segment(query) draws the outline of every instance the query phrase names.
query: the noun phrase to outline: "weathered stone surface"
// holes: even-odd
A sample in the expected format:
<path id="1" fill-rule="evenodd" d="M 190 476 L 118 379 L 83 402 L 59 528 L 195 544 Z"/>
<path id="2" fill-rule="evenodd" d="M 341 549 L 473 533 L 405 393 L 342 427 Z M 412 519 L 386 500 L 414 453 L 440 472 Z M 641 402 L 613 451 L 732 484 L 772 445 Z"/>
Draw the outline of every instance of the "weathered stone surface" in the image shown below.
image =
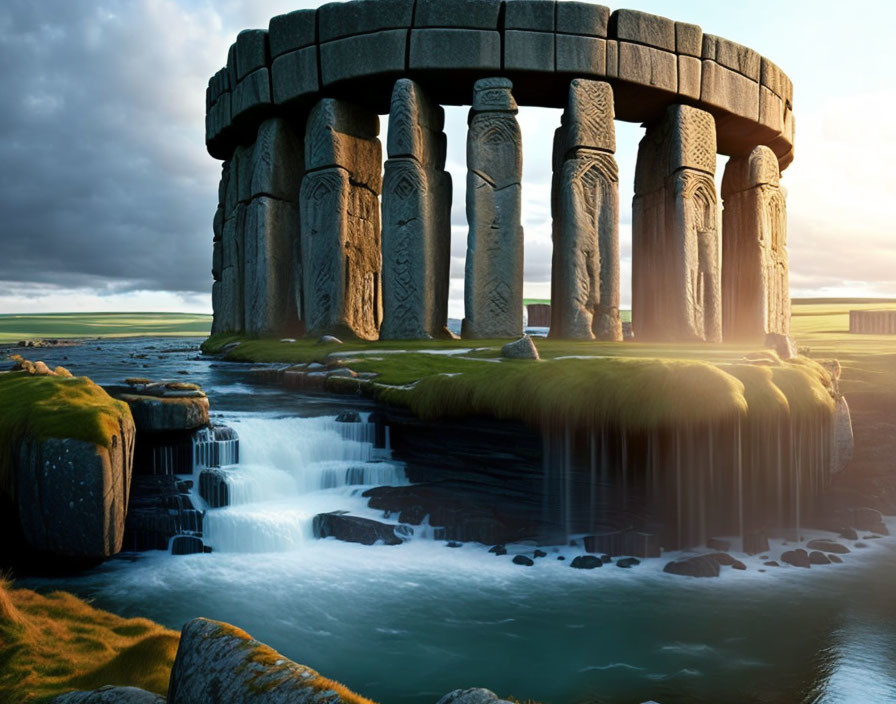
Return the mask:
<path id="1" fill-rule="evenodd" d="M 382 189 L 382 160 L 381 145 L 377 137 L 379 133 L 379 119 L 377 115 L 349 102 L 331 99 L 323 99 L 314 106 L 307 119 L 305 141 L 305 163 L 306 171 L 337 166 L 350 172 L 352 181 L 377 193 Z"/>
<path id="2" fill-rule="evenodd" d="M 715 185 L 713 177 L 715 166 L 715 123 L 711 114 L 691 107 L 674 105 L 668 108 L 663 119 L 649 127 L 639 149 L 633 206 L 633 325 L 636 339 L 692 340 L 719 341 L 722 333 L 720 238 Z"/>
<path id="3" fill-rule="evenodd" d="M 317 48 L 313 46 L 283 54 L 274 60 L 272 66 L 272 82 L 273 100 L 278 105 L 312 100 L 317 94 L 320 89 L 318 70 L 318 55 Z"/>
<path id="4" fill-rule="evenodd" d="M 679 55 L 683 55 L 691 57 L 701 58 L 702 54 L 703 36 L 702 29 L 697 25 L 680 22 L 675 22 L 675 50 Z"/>
<path id="5" fill-rule="evenodd" d="M 416 29 L 411 32 L 409 63 L 409 69 L 467 69 L 492 70 L 501 68 L 501 37 L 498 31 L 467 29 Z"/>
<path id="6" fill-rule="evenodd" d="M 499 16 L 502 4 L 501 0 L 417 0 L 414 21 L 414 27 L 460 27 L 490 29 L 497 29 Z"/>
<path id="7" fill-rule="evenodd" d="M 223 332 L 239 332 L 243 330 L 244 323 L 243 308 L 243 269 L 245 240 L 244 235 L 246 204 L 236 204 L 233 215 L 225 220 L 222 244 L 222 267 L 219 305 L 214 308 L 216 329 Z"/>
<path id="8" fill-rule="evenodd" d="M 759 113 L 759 84 L 751 79 L 739 73 L 710 60 L 704 60 L 702 68 L 700 100 L 709 106 L 720 108 L 738 115 L 742 115 L 754 120 L 758 119 Z"/>
<path id="9" fill-rule="evenodd" d="M 607 59 L 609 43 L 605 39 L 585 36 L 556 34 L 555 38 L 556 52 L 556 72 L 573 73 L 581 75 L 598 76 L 609 75 Z M 616 63 L 615 42 L 613 42 L 614 51 L 613 56 L 614 68 Z M 562 2 L 560 6 L 574 3 Z"/>
<path id="10" fill-rule="evenodd" d="M 268 51 L 268 34 L 266 30 L 256 29 L 242 30 L 238 35 L 236 45 L 237 77 L 239 81 L 254 71 L 265 67 L 269 64 Z"/>
<path id="11" fill-rule="evenodd" d="M 703 34 L 702 58 L 713 61 L 729 69 L 737 72 L 755 82 L 760 81 L 760 57 L 754 50 L 723 38 L 709 34 Z"/>
<path id="12" fill-rule="evenodd" d="M 400 28 L 407 28 L 411 26 L 414 8 L 414 0 L 356 0 L 352 2 L 333 2 L 322 5 L 318 11 L 319 42 L 327 42 L 335 39 L 374 32 L 381 30 Z"/>
<path id="13" fill-rule="evenodd" d="M 553 32 L 555 24 L 556 0 L 512 0 L 505 4 L 505 11 L 504 26 L 505 30 L 531 30 L 543 32 Z"/>
<path id="14" fill-rule="evenodd" d="M 723 212 L 723 254 L 722 287 L 724 307 L 723 318 L 725 340 L 762 341 L 770 334 L 788 335 L 790 326 L 790 306 L 788 264 L 786 248 L 786 208 L 784 192 L 779 187 L 778 160 L 769 147 L 759 146 L 746 157 L 732 158 L 726 166 L 722 182 Z"/>
<path id="15" fill-rule="evenodd" d="M 502 357 L 513 359 L 527 359 L 538 360 L 540 359 L 538 351 L 530 335 L 524 334 L 519 340 L 503 345 L 501 351 Z"/>
<path id="16" fill-rule="evenodd" d="M 197 702 L 212 704 L 319 704 L 325 701 L 329 704 L 363 704 L 368 701 L 323 677 L 315 671 L 287 659 L 269 647 L 253 639 L 246 633 L 230 625 L 205 619 L 194 619 L 184 626 L 171 675 L 167 701 L 171 704 L 193 704 Z"/>
<path id="17" fill-rule="evenodd" d="M 501 699 L 490 690 L 479 688 L 473 688 L 475 689 L 455 690 L 447 694 L 440 699 L 437 704 L 511 704 L 506 700 Z"/>
<path id="18" fill-rule="evenodd" d="M 615 147 L 613 96 L 611 87 L 606 83 L 575 79 L 570 84 L 568 105 L 555 139 L 554 172 L 552 187 L 553 238 L 551 328 L 550 335 L 556 338 L 622 340 L 619 312 L 618 179 L 618 171 L 613 154 Z"/>
<path id="19" fill-rule="evenodd" d="M 520 223 L 522 159 L 520 130 L 515 115 L 517 109 L 511 93 L 512 84 L 507 79 L 482 79 L 475 84 L 467 141 L 467 218 L 469 225 L 465 278 L 465 317 L 463 323 L 463 337 L 519 337 L 522 333 L 523 231 Z"/>
<path id="20" fill-rule="evenodd" d="M 504 68 L 508 70 L 517 70 L 547 72 L 553 72 L 555 64 L 555 35 L 551 32 L 538 32 L 515 30 L 506 30 L 504 34 Z"/>
<path id="21" fill-rule="evenodd" d="M 302 138 L 298 131 L 283 118 L 270 118 L 262 123 L 259 127 L 256 140 L 248 157 L 249 165 L 248 197 L 265 196 L 294 203 L 298 201 L 301 178 L 304 172 L 304 162 Z"/>
<path id="22" fill-rule="evenodd" d="M 315 515 L 313 522 L 313 532 L 316 537 L 321 539 L 331 537 L 341 541 L 372 545 L 379 543 L 386 545 L 399 545 L 414 534 L 411 526 L 387 524 L 371 519 L 348 515 L 344 512 L 337 511 Z"/>
<path id="23" fill-rule="evenodd" d="M 165 704 L 165 697 L 134 687 L 118 687 L 109 685 L 92 691 L 81 691 L 69 692 L 52 699 L 50 704 Z"/>
<path id="24" fill-rule="evenodd" d="M 118 429 L 109 448 L 70 438 L 51 438 L 44 440 L 26 437 L 10 448 L 15 499 L 23 537 L 32 550 L 71 558 L 108 558 L 121 550 L 130 486 L 135 435 L 135 425 L 129 414 L 125 413 L 119 419 Z"/>
<path id="25" fill-rule="evenodd" d="M 377 75 L 403 72 L 406 68 L 407 44 L 408 31 L 404 29 L 396 29 L 349 37 L 321 44 L 320 49 L 321 75 L 323 85 L 328 86 L 346 79 L 368 75 Z M 369 4 L 379 3 L 383 0 L 368 0 Z"/>
<path id="26" fill-rule="evenodd" d="M 806 546 L 809 550 L 819 550 L 827 553 L 846 554 L 850 552 L 848 547 L 832 540 L 819 539 L 809 540 Z"/>
<path id="27" fill-rule="evenodd" d="M 760 58 L 760 81 L 761 85 L 766 87 L 792 107 L 793 93 L 793 86 L 791 81 L 783 71 L 772 61 L 764 57 Z"/>
<path id="28" fill-rule="evenodd" d="M 610 11 L 608 7 L 586 2 L 571 2 L 564 1 L 556 3 L 556 29 L 558 33 L 586 35 L 605 38 L 608 36 L 608 28 L 610 17 Z"/>
<path id="29" fill-rule="evenodd" d="M 422 339 L 440 336 L 446 327 L 450 260 L 451 177 L 444 169 L 444 134 L 440 131 L 445 118 L 442 109 L 427 98 L 420 86 L 406 78 L 395 83 L 392 96 L 387 144 L 390 158 L 386 161 L 382 201 L 383 230 L 382 235 L 383 269 L 383 323 L 380 332 L 381 339 Z"/>
<path id="30" fill-rule="evenodd" d="M 629 42 L 618 41 L 618 54 L 617 77 L 624 80 L 643 85 L 649 85 L 670 92 L 676 92 L 678 83 L 677 72 L 677 57 L 674 53 Z"/>
<path id="31" fill-rule="evenodd" d="M 244 77 L 236 86 L 232 93 L 231 117 L 234 121 L 241 117 L 245 117 L 251 113 L 272 103 L 271 89 L 269 72 L 268 68 L 261 68 Z"/>
<path id="32" fill-rule="evenodd" d="M 205 396 L 185 398 L 172 398 L 135 394 L 120 394 L 116 397 L 129 404 L 137 431 L 150 433 L 189 430 L 205 426 L 209 424 L 209 402 Z"/>
<path id="33" fill-rule="evenodd" d="M 213 244 L 212 273 L 215 282 L 220 282 L 223 267 L 222 264 L 222 251 L 223 247 L 221 241 L 215 241 Z"/>
<path id="34" fill-rule="evenodd" d="M 698 100 L 700 96 L 701 84 L 702 63 L 699 59 L 689 56 L 678 55 L 678 93 L 682 96 Z"/>
<path id="35" fill-rule="evenodd" d="M 804 568 L 810 568 L 810 563 L 809 556 L 806 550 L 799 548 L 798 549 L 786 551 L 781 555 L 781 561 L 792 566 Z"/>
<path id="36" fill-rule="evenodd" d="M 676 45 L 675 22 L 667 18 L 638 11 L 625 9 L 613 11 L 609 21 L 609 36 L 625 41 L 657 47 L 666 51 L 675 52 Z"/>
<path id="37" fill-rule="evenodd" d="M 270 20 L 268 33 L 270 54 L 272 58 L 313 45 L 316 38 L 316 10 L 297 10 L 281 15 L 275 16 Z"/>
<path id="38" fill-rule="evenodd" d="M 764 86 L 760 85 L 759 104 L 759 123 L 764 126 L 777 132 L 782 132 L 784 128 L 785 105 L 784 100 L 776 95 L 769 89 Z"/>

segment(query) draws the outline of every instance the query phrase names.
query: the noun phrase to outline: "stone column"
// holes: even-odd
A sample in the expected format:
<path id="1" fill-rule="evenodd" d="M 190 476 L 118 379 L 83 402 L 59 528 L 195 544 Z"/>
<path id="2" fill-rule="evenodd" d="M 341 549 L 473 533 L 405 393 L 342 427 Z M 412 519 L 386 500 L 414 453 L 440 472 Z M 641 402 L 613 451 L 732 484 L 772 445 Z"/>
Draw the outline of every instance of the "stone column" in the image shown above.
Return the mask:
<path id="1" fill-rule="evenodd" d="M 575 79 L 570 83 L 568 104 L 554 139 L 552 196 L 553 242 L 551 293 L 551 338 L 623 340 L 619 313 L 618 170 L 614 157 L 615 141 L 613 95 L 611 86 L 604 82 Z"/>
<path id="2" fill-rule="evenodd" d="M 716 154 L 715 122 L 711 114 L 689 106 L 671 105 L 660 121 L 649 126 L 639 146 L 633 204 L 633 330 L 637 340 L 702 341 L 716 342 L 721 340 L 721 266 L 720 227 L 714 178 Z"/>
<path id="3" fill-rule="evenodd" d="M 218 206 L 213 219 L 213 247 L 212 270 L 213 279 L 212 292 L 213 321 L 211 330 L 212 334 L 226 332 L 228 328 L 224 316 L 224 285 L 222 280 L 223 274 L 223 241 L 224 219 L 224 205 L 230 162 L 225 160 L 222 165 L 222 174 L 219 184 L 219 191 Z"/>
<path id="4" fill-rule="evenodd" d="M 419 85 L 408 79 L 400 79 L 395 83 L 391 101 L 382 202 L 383 304 L 383 320 L 380 339 L 425 339 L 446 336 L 450 257 L 450 239 L 451 177 L 445 170 L 444 110 L 431 102 Z"/>
<path id="5" fill-rule="evenodd" d="M 517 337 L 522 334 L 523 256 L 523 233 L 521 225 L 521 187 L 522 159 L 520 130 L 515 116 L 518 110 L 511 93 L 512 83 L 504 78 L 479 79 L 475 84 L 472 108 L 470 112 L 467 145 L 467 163 L 468 167 L 466 205 L 469 228 L 465 273 L 465 315 L 462 331 L 464 338 Z"/>
<path id="6" fill-rule="evenodd" d="M 364 339 L 377 339 L 382 315 L 380 217 L 379 198 L 382 182 L 381 146 L 378 138 L 379 120 L 377 115 L 345 101 L 324 98 L 312 108 L 307 121 L 305 143 L 305 173 L 300 194 L 303 317 L 308 335 L 333 334 L 339 336 L 354 336 Z"/>
<path id="7" fill-rule="evenodd" d="M 244 331 L 244 309 L 243 286 L 244 258 L 244 235 L 246 203 L 240 200 L 239 181 L 240 164 L 246 151 L 245 147 L 239 146 L 235 150 L 230 160 L 225 162 L 221 184 L 223 209 L 222 214 L 221 265 L 220 280 L 213 289 L 213 300 L 215 316 L 214 327 L 216 332 L 240 333 Z"/>
<path id="8" fill-rule="evenodd" d="M 780 187 L 780 174 L 778 161 L 773 151 L 765 146 L 758 146 L 749 155 L 730 159 L 726 166 L 722 180 L 723 216 L 723 262 L 722 275 L 724 339 L 741 341 L 763 341 L 768 333 L 789 334 L 790 312 L 788 265 L 786 250 L 786 214 L 785 193 Z"/>

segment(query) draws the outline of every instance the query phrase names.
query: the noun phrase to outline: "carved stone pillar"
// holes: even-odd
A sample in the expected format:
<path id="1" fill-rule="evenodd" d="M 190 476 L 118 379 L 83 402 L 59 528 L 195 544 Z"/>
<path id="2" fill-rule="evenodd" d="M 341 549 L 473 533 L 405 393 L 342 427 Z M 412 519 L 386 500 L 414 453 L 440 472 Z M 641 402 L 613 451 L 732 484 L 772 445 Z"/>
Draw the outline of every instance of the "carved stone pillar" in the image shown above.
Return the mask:
<path id="1" fill-rule="evenodd" d="M 378 116 L 351 103 L 327 98 L 318 102 L 309 114 L 306 128 L 305 149 L 306 174 L 303 178 L 300 197 L 303 318 L 308 335 L 330 334 L 356 336 L 363 339 L 377 339 L 382 313 L 380 226 L 379 196 L 382 182 L 382 166 Z"/>
<path id="2" fill-rule="evenodd" d="M 671 105 L 660 121 L 649 126 L 639 146 L 633 205 L 633 326 L 635 337 L 640 340 L 720 341 L 722 332 L 720 227 L 714 178 L 716 154 L 715 124 L 713 116 L 705 111 L 682 105 Z"/>
<path id="3" fill-rule="evenodd" d="M 220 189 L 222 208 L 221 266 L 220 279 L 213 287 L 214 331 L 240 333 L 244 331 L 244 310 L 243 287 L 244 257 L 244 233 L 246 204 L 239 199 L 239 167 L 247 149 L 241 146 L 236 148 L 230 160 L 225 162 Z"/>
<path id="4" fill-rule="evenodd" d="M 726 340 L 763 341 L 768 333 L 789 334 L 790 312 L 788 265 L 786 249 L 786 214 L 785 193 L 780 187 L 780 173 L 777 158 L 770 148 L 758 145 L 749 155 L 730 159 L 726 166 L 722 182 L 723 212 L 723 260 L 722 276 L 724 336 Z"/>
<path id="5" fill-rule="evenodd" d="M 444 110 L 429 100 L 419 85 L 408 79 L 400 79 L 395 84 L 391 101 L 382 202 L 383 302 L 383 323 L 380 332 L 380 339 L 423 339 L 440 337 L 446 334 L 450 257 L 450 239 L 451 177 L 445 170 Z"/>
<path id="6" fill-rule="evenodd" d="M 467 178 L 466 207 L 469 227 L 465 273 L 465 315 L 462 331 L 463 336 L 471 338 L 516 337 L 522 334 L 523 254 L 523 233 L 521 225 L 521 187 L 522 159 L 520 130 L 515 116 L 518 109 L 511 93 L 512 83 L 504 78 L 479 79 L 475 84 L 472 108 L 470 112 L 467 143 Z"/>
<path id="7" fill-rule="evenodd" d="M 613 94 L 610 84 L 575 78 L 570 84 L 569 101 L 554 139 L 552 196 L 553 242 L 551 293 L 551 338 L 622 340 L 619 305 L 618 171 L 614 157 L 615 145 Z"/>

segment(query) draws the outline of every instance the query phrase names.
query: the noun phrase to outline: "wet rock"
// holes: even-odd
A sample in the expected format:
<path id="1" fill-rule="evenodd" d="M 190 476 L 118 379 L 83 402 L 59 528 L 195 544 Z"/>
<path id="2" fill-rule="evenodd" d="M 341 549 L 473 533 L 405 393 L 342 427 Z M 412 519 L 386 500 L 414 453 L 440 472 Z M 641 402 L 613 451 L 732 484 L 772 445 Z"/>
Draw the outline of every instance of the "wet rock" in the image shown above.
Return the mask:
<path id="1" fill-rule="evenodd" d="M 557 558 L 558 561 L 563 561 L 567 558 L 564 557 L 566 556 L 561 555 L 557 556 Z"/>
<path id="2" fill-rule="evenodd" d="M 215 467 L 201 470 L 199 477 L 199 495 L 205 501 L 209 508 L 219 508 L 229 505 L 229 487 L 226 477 L 226 472 L 220 468 Z"/>
<path id="3" fill-rule="evenodd" d="M 165 697 L 134 687 L 120 687 L 108 685 L 92 691 L 74 691 L 59 696 L 51 700 L 49 704 L 165 704 Z"/>
<path id="4" fill-rule="evenodd" d="M 720 573 L 720 563 L 715 559 L 713 555 L 701 555 L 698 556 L 670 562 L 666 564 L 663 571 L 670 574 L 694 577 L 718 577 Z"/>
<path id="5" fill-rule="evenodd" d="M 610 555 L 606 554 L 603 554 L 599 556 L 602 562 L 602 563 L 607 564 L 613 561 Z"/>
<path id="6" fill-rule="evenodd" d="M 778 562 L 776 561 L 767 561 L 763 563 L 765 566 L 772 567 L 778 567 L 780 566 Z"/>
<path id="7" fill-rule="evenodd" d="M 202 513 L 196 509 L 189 494 L 190 486 L 172 474 L 135 475 L 132 481 L 125 530 L 123 549 L 131 551 L 168 550 L 173 538 L 180 535 L 202 535 Z"/>
<path id="8" fill-rule="evenodd" d="M 264 702 L 268 704 L 298 704 L 325 701 L 329 704 L 345 704 L 360 701 L 359 697 L 307 667 L 290 661 L 269 647 L 251 638 L 247 633 L 227 624 L 199 618 L 188 622 L 183 629 L 171 675 L 167 700 L 169 704 L 194 704 L 198 702 Z"/>
<path id="9" fill-rule="evenodd" d="M 489 690 L 480 688 L 462 690 L 455 690 L 447 694 L 440 699 L 436 704 L 512 704 L 506 700 L 502 699 Z"/>
<path id="10" fill-rule="evenodd" d="M 889 535 L 889 531 L 884 522 L 882 514 L 877 510 L 870 508 L 860 508 L 853 512 L 854 517 L 852 523 L 855 527 L 858 530 L 876 533 L 882 535 Z"/>
<path id="11" fill-rule="evenodd" d="M 534 552 L 534 557 L 536 558 L 540 558 L 548 556 L 546 555 L 548 554 L 544 551 L 537 548 Z"/>
<path id="12" fill-rule="evenodd" d="M 781 561 L 796 567 L 810 568 L 810 561 L 809 556 L 806 550 L 799 548 L 794 550 L 786 551 L 781 555 Z"/>
<path id="13" fill-rule="evenodd" d="M 534 561 L 530 558 L 524 555 L 516 555 L 512 560 L 514 564 L 526 566 L 534 566 Z"/>
<path id="14" fill-rule="evenodd" d="M 170 551 L 172 555 L 183 555 L 200 554 L 204 552 L 204 545 L 202 539 L 195 536 L 180 535 L 174 537 L 171 542 Z"/>
<path id="15" fill-rule="evenodd" d="M 819 565 L 830 564 L 830 559 L 822 552 L 816 550 L 809 553 L 809 558 L 810 564 Z"/>
<path id="16" fill-rule="evenodd" d="M 853 541 L 858 540 L 858 535 L 855 529 L 848 527 L 842 527 L 838 529 L 838 533 L 840 538 Z"/>
<path id="17" fill-rule="evenodd" d="M 831 554 L 827 555 L 828 558 L 831 563 L 837 563 L 839 564 L 843 562 L 842 558 L 838 555 L 834 554 Z"/>
<path id="18" fill-rule="evenodd" d="M 451 548 L 458 548 L 462 547 L 462 543 L 454 541 L 449 541 L 446 545 L 446 547 Z"/>
<path id="19" fill-rule="evenodd" d="M 809 541 L 806 546 L 808 550 L 815 550 L 830 553 L 844 554 L 850 552 L 849 548 L 835 541 L 822 539 L 815 539 Z"/>
<path id="20" fill-rule="evenodd" d="M 339 413 L 335 418 L 336 422 L 349 423 L 361 423 L 361 416 L 357 411 L 347 410 Z"/>
<path id="21" fill-rule="evenodd" d="M 507 548 L 503 545 L 495 545 L 490 548 L 488 552 L 494 554 L 498 556 L 507 555 Z"/>
<path id="22" fill-rule="evenodd" d="M 759 533 L 749 533 L 743 536 L 743 552 L 749 555 L 753 555 L 765 552 L 769 550 L 769 543 L 766 535 Z"/>
<path id="23" fill-rule="evenodd" d="M 854 547 L 858 549 L 867 548 L 868 546 L 866 543 L 862 542 L 855 542 Z"/>
<path id="24" fill-rule="evenodd" d="M 386 545 L 398 545 L 413 532 L 410 527 L 386 524 L 370 519 L 349 515 L 344 512 L 337 511 L 315 515 L 313 522 L 313 530 L 315 537 L 320 538 L 334 537 L 339 540 L 370 545 L 380 542 Z"/>
<path id="25" fill-rule="evenodd" d="M 195 396 L 191 391 L 191 396 L 181 396 L 161 397 L 153 395 L 125 393 L 112 393 L 113 396 L 127 403 L 131 411 L 137 431 L 150 433 L 192 430 L 209 424 L 209 403 L 205 395 Z"/>
<path id="26" fill-rule="evenodd" d="M 618 559 L 615 566 L 622 568 L 630 568 L 636 566 L 640 564 L 640 560 L 636 558 L 632 557 Z"/>
<path id="27" fill-rule="evenodd" d="M 572 561 L 570 566 L 577 569 L 592 569 L 603 566 L 604 564 L 600 558 L 593 555 L 582 555 L 574 558 Z"/>
<path id="28" fill-rule="evenodd" d="M 540 358 L 536 347 L 530 336 L 526 334 L 518 340 L 504 345 L 501 350 L 501 355 L 506 358 L 515 359 L 528 359 L 539 360 Z"/>
<path id="29" fill-rule="evenodd" d="M 729 551 L 731 547 L 730 541 L 725 540 L 717 538 L 711 538 L 707 541 L 706 546 L 710 549 L 717 551 Z"/>

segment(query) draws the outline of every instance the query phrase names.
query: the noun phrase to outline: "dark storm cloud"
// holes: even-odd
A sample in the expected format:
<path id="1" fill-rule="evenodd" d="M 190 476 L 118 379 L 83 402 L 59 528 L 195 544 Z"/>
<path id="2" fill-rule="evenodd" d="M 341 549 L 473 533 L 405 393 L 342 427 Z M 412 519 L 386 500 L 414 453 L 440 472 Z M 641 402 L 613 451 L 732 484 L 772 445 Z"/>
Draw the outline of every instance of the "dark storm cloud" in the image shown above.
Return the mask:
<path id="1" fill-rule="evenodd" d="M 218 168 L 205 152 L 201 130 L 208 51 L 196 26 L 164 26 L 178 19 L 181 11 L 174 5 L 113 2 L 98 7 L 86 2 L 39 2 L 6 0 L 0 8 L 0 64 L 4 66 L 0 102 L 0 203 L 3 254 L 0 258 L 0 281 L 121 290 L 207 291 L 210 285 L 210 222 L 215 206 L 214 182 Z M 194 41 L 194 65 L 182 61 Z"/>

